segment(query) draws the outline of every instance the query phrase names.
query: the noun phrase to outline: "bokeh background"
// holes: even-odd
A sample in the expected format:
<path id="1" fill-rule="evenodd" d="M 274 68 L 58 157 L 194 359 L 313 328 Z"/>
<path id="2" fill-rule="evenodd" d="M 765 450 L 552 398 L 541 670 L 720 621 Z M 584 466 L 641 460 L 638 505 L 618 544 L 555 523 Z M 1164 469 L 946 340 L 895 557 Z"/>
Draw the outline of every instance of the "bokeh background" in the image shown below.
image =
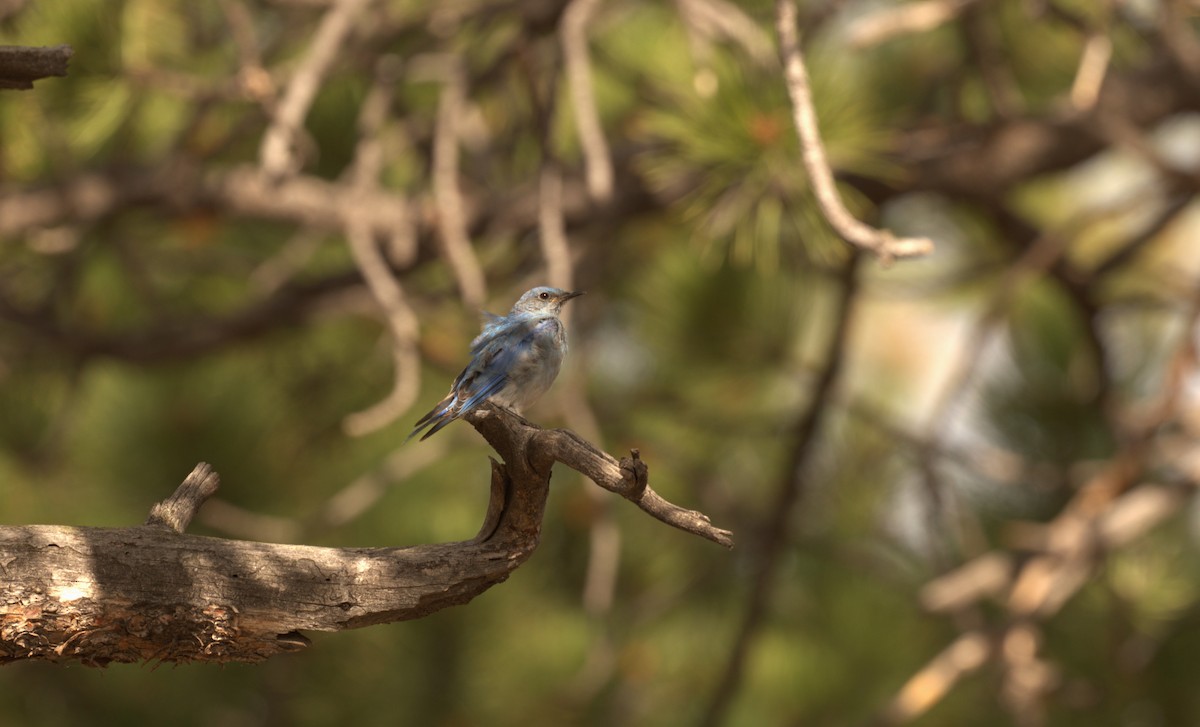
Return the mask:
<path id="1" fill-rule="evenodd" d="M 74 46 L 70 75 L 0 95 L 0 521 L 133 526 L 201 460 L 222 474 L 222 488 L 191 530 L 226 537 L 335 546 L 405 545 L 471 538 L 486 508 L 489 449 L 469 426 L 457 424 L 425 443 L 400 442 L 461 368 L 482 307 L 502 313 L 525 288 L 549 281 L 589 292 L 571 305 L 571 354 L 557 385 L 529 416 L 548 426 L 569 426 L 616 456 L 638 447 L 657 491 L 735 531 L 733 551 L 669 528 L 566 470 L 556 472 L 539 551 L 508 580 L 466 605 L 414 622 L 317 635 L 309 651 L 256 665 L 67 666 L 16 662 L 0 669 L 0 720 L 6 724 L 359 725 L 1188 725 L 1200 722 L 1200 598 L 1197 319 L 1200 303 L 1200 43 L 1195 0 L 812 0 L 799 3 L 799 23 L 821 128 L 846 204 L 866 221 L 936 241 L 934 255 L 890 264 L 855 254 L 829 230 L 809 192 L 780 67 L 771 2 L 304 0 L 12 0 L 0 3 L 0 44 Z"/>

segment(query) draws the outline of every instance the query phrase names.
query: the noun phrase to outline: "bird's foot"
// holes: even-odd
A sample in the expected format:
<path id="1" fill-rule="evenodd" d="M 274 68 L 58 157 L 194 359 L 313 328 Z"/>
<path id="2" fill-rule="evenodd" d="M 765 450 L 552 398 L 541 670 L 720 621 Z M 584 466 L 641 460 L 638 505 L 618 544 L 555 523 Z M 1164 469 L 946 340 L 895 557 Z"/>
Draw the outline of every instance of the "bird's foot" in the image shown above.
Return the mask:
<path id="1" fill-rule="evenodd" d="M 530 427 L 538 428 L 538 425 L 535 424 L 521 415 L 517 410 L 501 404 L 497 404 L 493 402 L 493 404 L 497 409 L 501 410 L 521 423 Z"/>

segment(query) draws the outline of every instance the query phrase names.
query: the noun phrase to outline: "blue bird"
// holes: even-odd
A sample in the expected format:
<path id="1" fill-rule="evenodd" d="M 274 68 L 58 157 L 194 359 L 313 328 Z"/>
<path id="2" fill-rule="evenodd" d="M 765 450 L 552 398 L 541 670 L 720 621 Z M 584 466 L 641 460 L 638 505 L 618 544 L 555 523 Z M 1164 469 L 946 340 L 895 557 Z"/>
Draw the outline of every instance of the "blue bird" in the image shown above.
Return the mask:
<path id="1" fill-rule="evenodd" d="M 487 401 L 506 407 L 518 413 L 538 399 L 550 387 L 557 375 L 567 350 L 565 328 L 559 316 L 563 303 L 584 294 L 545 286 L 534 288 L 523 294 L 505 317 L 485 312 L 482 331 L 471 344 L 472 360 L 455 380 L 448 395 L 417 422 L 407 441 L 428 427 L 422 441 Z"/>

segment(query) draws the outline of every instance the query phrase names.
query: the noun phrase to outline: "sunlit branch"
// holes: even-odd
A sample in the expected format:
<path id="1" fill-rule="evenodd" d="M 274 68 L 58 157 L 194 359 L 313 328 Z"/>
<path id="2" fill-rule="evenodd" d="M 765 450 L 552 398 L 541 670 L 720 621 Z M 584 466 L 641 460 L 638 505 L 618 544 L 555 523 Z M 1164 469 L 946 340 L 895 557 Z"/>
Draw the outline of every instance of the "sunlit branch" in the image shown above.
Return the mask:
<path id="1" fill-rule="evenodd" d="M 486 283 L 482 268 L 472 248 L 467 229 L 466 214 L 459 184 L 459 129 L 465 101 L 465 80 L 458 58 L 446 59 L 444 71 L 444 82 L 438 106 L 433 155 L 433 186 L 438 215 L 438 226 L 446 261 L 454 274 L 464 301 L 469 308 L 480 309 L 486 297 Z"/>
<path id="2" fill-rule="evenodd" d="M 876 229 L 856 219 L 845 206 L 836 187 L 819 132 L 807 73 L 800 48 L 796 25 L 797 8 L 792 0 L 778 0 L 776 7 L 776 25 L 779 37 L 788 93 L 792 103 L 794 123 L 799 139 L 806 171 L 822 213 L 838 235 L 851 245 L 873 253 L 886 262 L 896 258 L 926 255 L 933 251 L 933 242 L 927 238 L 897 238 L 889 231 Z"/>
<path id="3" fill-rule="evenodd" d="M 297 154 L 297 146 L 300 139 L 304 119 L 322 83 L 360 12 L 370 4 L 371 0 L 338 0 L 328 10 L 317 29 L 312 42 L 287 86 L 274 116 L 273 122 L 264 135 L 260 148 L 260 165 L 267 176 L 274 178 L 297 172 L 302 161 Z"/>
<path id="4" fill-rule="evenodd" d="M 375 299 L 384 313 L 392 339 L 394 381 L 390 395 L 365 410 L 346 416 L 344 424 L 347 433 L 358 436 L 375 431 L 392 422 L 412 405 L 420 391 L 419 321 L 407 299 L 403 287 L 393 274 L 369 228 L 348 215 L 345 234 L 353 257 Z M 365 192 L 377 189 L 379 175 L 383 167 L 383 148 L 379 137 L 385 124 L 392 98 L 392 89 L 398 77 L 399 61 L 391 56 L 379 61 L 375 80 L 360 110 L 359 141 L 353 165 L 348 174 L 354 187 Z M 397 196 L 397 204 L 406 222 L 399 230 L 402 248 L 415 248 L 416 231 L 408 210 L 407 199 Z"/>
<path id="5" fill-rule="evenodd" d="M 897 5 L 881 7 L 852 21 L 846 29 L 847 43 L 856 48 L 865 48 L 880 44 L 899 36 L 929 31 L 957 18 L 965 7 L 978 0 L 918 0 Z"/>
<path id="6" fill-rule="evenodd" d="M 607 203 L 612 197 L 613 169 L 609 148 L 604 134 L 597 107 L 587 46 L 587 29 L 601 0 L 572 0 L 563 14 L 560 29 L 560 35 L 577 132 L 584 152 L 587 184 L 590 196 L 599 203 Z"/>

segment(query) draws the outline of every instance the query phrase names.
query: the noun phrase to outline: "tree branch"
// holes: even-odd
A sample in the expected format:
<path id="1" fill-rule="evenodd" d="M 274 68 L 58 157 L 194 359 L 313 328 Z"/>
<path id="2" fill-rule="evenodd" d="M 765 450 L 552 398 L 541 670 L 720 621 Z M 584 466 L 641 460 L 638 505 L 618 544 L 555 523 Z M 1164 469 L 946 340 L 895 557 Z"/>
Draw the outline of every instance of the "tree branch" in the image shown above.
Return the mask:
<path id="1" fill-rule="evenodd" d="M 48 77 L 63 77 L 67 75 L 69 61 L 73 54 L 73 49 L 68 45 L 40 47 L 0 46 L 0 89 L 14 89 L 27 90 L 33 88 L 33 82 Z"/>
<path id="2" fill-rule="evenodd" d="M 199 463 L 170 498 L 154 505 L 145 524 L 149 526 L 158 526 L 167 528 L 176 533 L 183 533 L 204 502 L 215 493 L 219 486 L 219 475 L 206 463 Z"/>
<path id="3" fill-rule="evenodd" d="M 331 548 L 218 539 L 181 533 L 202 502 L 216 490 L 219 479 L 207 464 L 198 465 L 171 498 L 154 506 L 146 525 L 126 528 L 97 528 L 37 525 L 0 527 L 0 663 L 33 659 L 101 666 L 114 662 L 253 662 L 307 647 L 302 630 L 335 631 L 423 617 L 441 609 L 465 603 L 505 578 L 531 555 L 539 540 L 552 466 L 557 460 L 587 475 L 603 488 L 617 492 L 660 520 L 729 547 L 732 533 L 713 527 L 704 515 L 669 504 L 647 487 L 646 467 L 636 455 L 619 462 L 566 430 L 546 430 L 489 405 L 467 417 L 506 461 L 491 463 L 491 498 L 481 531 L 471 541 L 400 548 Z"/>
<path id="4" fill-rule="evenodd" d="M 830 413 L 838 385 L 838 377 L 843 373 L 861 281 L 861 255 L 855 253 L 843 268 L 835 304 L 832 328 L 825 346 L 825 356 L 815 380 L 811 400 L 794 426 L 792 442 L 770 512 L 762 521 L 761 548 L 755 559 L 756 568 L 746 608 L 728 658 L 713 690 L 711 699 L 699 723 L 704 727 L 716 727 L 724 723 L 731 705 L 741 685 L 754 641 L 769 614 L 769 606 L 779 579 L 779 568 L 795 527 L 794 513 L 807 488 L 811 463 L 817 455 L 821 432 Z"/>
<path id="5" fill-rule="evenodd" d="M 807 74 L 799 44 L 796 22 L 797 10 L 792 0 L 778 0 L 776 7 L 776 23 L 788 94 L 793 108 L 793 119 L 801 148 L 804 164 L 814 193 L 823 215 L 839 236 L 851 245 L 874 253 L 886 262 L 896 258 L 926 255 L 934 250 L 932 241 L 926 238 L 897 238 L 890 231 L 875 229 L 855 218 L 845 206 L 837 190 L 820 135 Z"/>
<path id="6" fill-rule="evenodd" d="M 479 309 L 487 298 L 485 276 L 471 243 L 468 228 L 468 218 L 459 178 L 460 132 L 467 99 L 467 80 L 459 58 L 450 58 L 443 69 L 444 84 L 438 103 L 432 158 L 432 185 L 444 258 L 456 278 L 464 302 L 469 308 Z"/>
<path id="7" fill-rule="evenodd" d="M 326 13 L 316 32 L 312 42 L 290 82 L 275 114 L 273 122 L 264 135 L 260 149 L 260 163 L 263 170 L 270 178 L 275 179 L 298 170 L 302 160 L 298 159 L 296 145 L 297 137 L 301 132 L 304 119 L 316 96 L 320 86 L 351 30 L 354 22 L 371 0 L 337 0 Z"/>
<path id="8" fill-rule="evenodd" d="M 563 429 L 546 430 L 504 410 L 488 405 L 469 414 L 465 417 L 508 462 L 506 450 L 511 448 L 511 440 L 518 439 L 521 449 L 539 457 L 537 464 L 548 469 L 556 461 L 576 470 L 602 488 L 621 495 L 658 520 L 729 548 L 733 547 L 732 532 L 713 526 L 706 515 L 674 505 L 664 499 L 648 486 L 648 469 L 637 450 L 631 451 L 631 456 L 619 460 L 600 450 L 571 431 Z"/>
<path id="9" fill-rule="evenodd" d="M 599 0 L 572 0 L 563 14 L 560 26 L 560 36 L 577 132 L 584 155 L 588 191 L 591 198 L 601 204 L 608 202 L 612 195 L 614 173 L 609 148 L 604 133 L 596 103 L 587 46 L 588 28 L 599 4 Z"/>

